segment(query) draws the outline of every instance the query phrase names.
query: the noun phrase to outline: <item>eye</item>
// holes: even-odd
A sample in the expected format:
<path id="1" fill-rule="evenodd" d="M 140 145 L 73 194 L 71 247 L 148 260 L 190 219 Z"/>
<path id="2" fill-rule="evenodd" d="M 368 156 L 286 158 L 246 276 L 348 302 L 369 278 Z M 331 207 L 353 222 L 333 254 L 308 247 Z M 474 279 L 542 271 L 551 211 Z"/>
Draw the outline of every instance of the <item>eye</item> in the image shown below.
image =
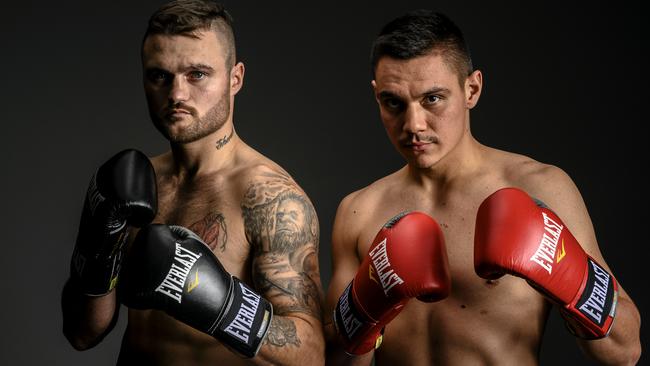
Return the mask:
<path id="1" fill-rule="evenodd" d="M 440 100 L 440 97 L 436 95 L 426 95 L 423 100 L 421 104 L 428 105 L 434 104 Z"/>
<path id="2" fill-rule="evenodd" d="M 195 80 L 201 80 L 203 79 L 208 75 L 204 72 L 194 70 L 196 71 L 191 71 L 188 75 L 190 79 Z"/>
<path id="3" fill-rule="evenodd" d="M 151 82 L 157 84 L 164 84 L 168 83 L 171 79 L 171 78 L 170 74 L 160 70 L 152 70 L 147 72 L 147 79 Z"/>
<path id="4" fill-rule="evenodd" d="M 397 111 L 402 109 L 402 103 L 399 99 L 393 98 L 387 98 L 382 100 L 382 104 L 388 109 L 393 111 Z"/>

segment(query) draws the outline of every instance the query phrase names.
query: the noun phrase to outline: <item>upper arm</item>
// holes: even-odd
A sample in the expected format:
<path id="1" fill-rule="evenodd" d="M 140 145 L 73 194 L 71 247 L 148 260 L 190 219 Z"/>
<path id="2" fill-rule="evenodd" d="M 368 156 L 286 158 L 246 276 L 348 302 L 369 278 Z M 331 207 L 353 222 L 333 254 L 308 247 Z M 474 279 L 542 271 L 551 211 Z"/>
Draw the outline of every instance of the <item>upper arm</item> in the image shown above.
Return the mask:
<path id="1" fill-rule="evenodd" d="M 596 240 L 595 232 L 585 204 L 581 195 L 578 189 L 570 177 L 562 170 L 554 166 L 540 164 L 540 168 L 531 174 L 525 179 L 523 188 L 533 197 L 543 202 L 560 217 L 563 222 L 586 252 L 600 262 L 604 262 Z"/>
<path id="2" fill-rule="evenodd" d="M 576 185 L 566 172 L 554 166 L 544 165 L 539 171 L 530 175 L 524 183 L 524 188 L 531 196 L 540 200 L 556 213 L 586 253 L 607 269 L 610 273 L 614 273 L 609 267 L 604 258 L 599 247 L 593 225 L 585 203 Z M 619 296 L 628 297 L 624 289 L 619 286 Z"/>
<path id="3" fill-rule="evenodd" d="M 335 307 L 338 300 L 345 288 L 354 277 L 358 269 L 360 262 L 357 253 L 358 230 L 354 230 L 360 225 L 356 222 L 354 201 L 355 195 L 354 193 L 344 198 L 337 210 L 332 231 L 332 275 L 328 289 L 326 301 L 327 305 L 326 322 L 331 312 Z"/>
<path id="4" fill-rule="evenodd" d="M 318 261 L 319 227 L 317 215 L 311 203 L 303 191 L 291 180 L 286 176 L 277 174 L 267 174 L 263 178 L 254 180 L 248 187 L 242 205 L 242 211 L 247 239 L 252 247 L 252 277 L 255 288 L 273 305 L 275 314 L 282 316 L 289 315 L 300 318 L 321 329 L 321 313 L 322 291 Z"/>

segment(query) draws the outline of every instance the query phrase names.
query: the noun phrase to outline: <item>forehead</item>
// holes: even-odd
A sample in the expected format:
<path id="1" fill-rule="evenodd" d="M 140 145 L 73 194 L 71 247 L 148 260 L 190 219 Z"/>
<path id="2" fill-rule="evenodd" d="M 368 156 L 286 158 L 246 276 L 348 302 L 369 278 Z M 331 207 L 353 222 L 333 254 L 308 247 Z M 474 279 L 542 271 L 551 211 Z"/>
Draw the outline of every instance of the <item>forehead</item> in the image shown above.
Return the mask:
<path id="1" fill-rule="evenodd" d="M 375 81 L 379 92 L 385 91 L 394 93 L 399 95 L 404 94 L 418 95 L 423 92 L 432 88 L 443 88 L 451 90 L 455 90 L 460 89 L 456 72 L 449 66 L 440 53 L 436 52 L 406 60 L 402 60 L 386 56 L 382 57 L 377 64 L 375 72 Z"/>
<path id="2" fill-rule="evenodd" d="M 217 67 L 224 64 L 225 54 L 225 49 L 223 43 L 213 31 L 200 31 L 193 34 L 197 37 L 192 37 L 185 35 L 176 35 L 154 34 L 147 37 L 143 45 L 143 63 L 145 67 L 159 67 L 171 70 L 193 64 L 203 64 Z"/>

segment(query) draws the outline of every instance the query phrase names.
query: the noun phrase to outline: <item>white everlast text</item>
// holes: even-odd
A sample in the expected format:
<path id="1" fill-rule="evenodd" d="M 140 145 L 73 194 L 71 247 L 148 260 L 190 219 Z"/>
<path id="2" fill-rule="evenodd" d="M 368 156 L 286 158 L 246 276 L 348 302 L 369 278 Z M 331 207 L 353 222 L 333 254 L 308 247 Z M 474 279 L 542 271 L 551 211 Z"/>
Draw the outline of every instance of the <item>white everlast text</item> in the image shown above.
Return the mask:
<path id="1" fill-rule="evenodd" d="M 242 293 L 242 298 L 243 300 L 237 314 L 233 320 L 225 329 L 226 332 L 246 343 L 248 343 L 251 330 L 260 300 L 260 296 L 247 288 L 241 283 L 239 283 Z"/>
<path id="2" fill-rule="evenodd" d="M 402 284 L 404 282 L 391 267 L 386 250 L 387 238 L 386 238 L 372 249 L 369 253 L 376 271 L 379 277 L 385 295 L 388 296 L 388 291 L 396 285 Z"/>
<path id="3" fill-rule="evenodd" d="M 594 270 L 595 278 L 593 289 L 588 299 L 579 309 L 583 312 L 591 315 L 595 319 L 597 320 L 597 323 L 601 323 L 602 316 L 604 311 L 605 303 L 607 296 L 607 291 L 610 279 L 610 275 L 596 264 L 591 261 L 589 261 Z"/>
<path id="4" fill-rule="evenodd" d="M 544 228 L 545 230 L 538 248 L 530 260 L 538 264 L 551 275 L 558 242 L 562 231 L 564 227 L 550 218 L 545 212 L 542 212 L 545 227 Z"/>
<path id="5" fill-rule="evenodd" d="M 168 273 L 162 283 L 154 291 L 162 293 L 177 301 L 179 303 L 181 303 L 183 290 L 186 279 L 191 269 L 194 264 L 202 254 L 200 253 L 195 253 L 183 247 L 178 242 L 176 245 L 174 261 Z"/>

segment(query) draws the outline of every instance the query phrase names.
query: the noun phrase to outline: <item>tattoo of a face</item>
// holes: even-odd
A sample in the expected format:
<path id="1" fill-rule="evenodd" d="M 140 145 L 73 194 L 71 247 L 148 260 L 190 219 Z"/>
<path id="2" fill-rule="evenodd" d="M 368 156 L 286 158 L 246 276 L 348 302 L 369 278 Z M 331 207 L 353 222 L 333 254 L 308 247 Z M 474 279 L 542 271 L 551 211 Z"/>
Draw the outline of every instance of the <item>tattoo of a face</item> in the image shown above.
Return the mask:
<path id="1" fill-rule="evenodd" d="M 300 346 L 301 342 L 297 334 L 295 323 L 290 319 L 279 317 L 274 317 L 269 327 L 269 330 L 263 344 L 267 344 L 278 347 L 282 347 L 288 345 Z"/>
<path id="2" fill-rule="evenodd" d="M 265 182 L 254 184 L 248 189 L 242 208 L 246 235 L 253 248 L 253 280 L 256 287 L 274 306 L 274 312 L 279 315 L 295 312 L 306 313 L 321 320 L 321 300 L 322 294 L 318 266 L 318 239 L 319 233 L 317 216 L 311 204 L 306 197 L 287 182 L 280 181 L 276 178 Z"/>
<path id="3" fill-rule="evenodd" d="M 228 238 L 226 225 L 224 216 L 220 213 L 216 212 L 212 212 L 200 220 L 192 224 L 189 228 L 202 238 L 205 243 L 209 246 L 211 250 L 215 250 L 218 246 L 222 252 L 226 250 L 227 238 Z"/>
<path id="4" fill-rule="evenodd" d="M 234 129 L 232 129 L 229 135 L 223 137 L 216 141 L 216 147 L 218 151 L 220 149 L 229 142 L 234 134 Z"/>

